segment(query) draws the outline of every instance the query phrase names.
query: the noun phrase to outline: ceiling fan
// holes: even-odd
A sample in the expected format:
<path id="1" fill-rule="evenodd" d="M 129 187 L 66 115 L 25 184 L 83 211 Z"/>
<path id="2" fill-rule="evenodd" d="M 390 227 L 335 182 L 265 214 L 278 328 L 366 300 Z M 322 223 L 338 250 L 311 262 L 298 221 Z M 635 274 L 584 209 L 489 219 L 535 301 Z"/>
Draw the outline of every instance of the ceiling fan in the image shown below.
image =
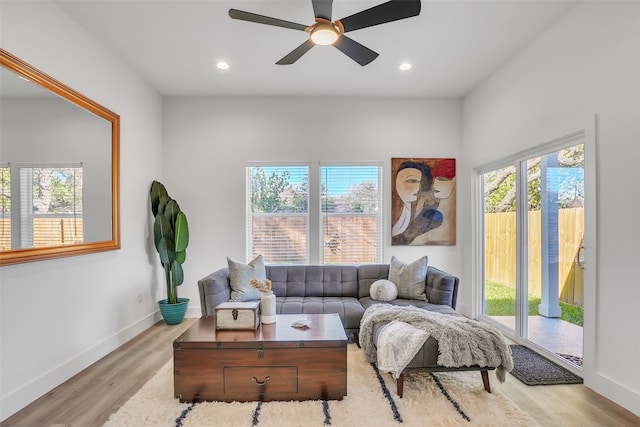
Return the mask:
<path id="1" fill-rule="evenodd" d="M 315 17 L 315 23 L 308 26 L 288 21 L 234 9 L 229 9 L 229 16 L 235 19 L 303 31 L 310 33 L 310 38 L 277 62 L 278 65 L 289 65 L 294 63 L 299 59 L 315 45 L 332 45 L 358 63 L 363 66 L 368 64 L 376 58 L 379 54 L 343 34 L 347 32 L 407 18 L 419 15 L 421 8 L 421 0 L 392 0 L 332 22 L 332 0 L 311 0 Z"/>

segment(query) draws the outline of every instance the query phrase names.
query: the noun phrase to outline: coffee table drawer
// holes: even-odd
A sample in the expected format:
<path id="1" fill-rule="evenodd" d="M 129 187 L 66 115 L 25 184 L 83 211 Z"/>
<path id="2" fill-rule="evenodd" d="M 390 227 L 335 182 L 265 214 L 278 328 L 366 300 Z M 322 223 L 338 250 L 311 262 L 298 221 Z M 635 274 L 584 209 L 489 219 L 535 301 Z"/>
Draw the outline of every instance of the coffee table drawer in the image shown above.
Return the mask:
<path id="1" fill-rule="evenodd" d="M 298 389 L 298 369 L 294 366 L 283 366 L 279 367 L 267 366 L 243 366 L 239 367 L 224 367 L 224 393 L 233 395 L 237 394 L 241 395 L 245 394 L 266 393 L 270 394 L 279 393 L 297 393 Z"/>

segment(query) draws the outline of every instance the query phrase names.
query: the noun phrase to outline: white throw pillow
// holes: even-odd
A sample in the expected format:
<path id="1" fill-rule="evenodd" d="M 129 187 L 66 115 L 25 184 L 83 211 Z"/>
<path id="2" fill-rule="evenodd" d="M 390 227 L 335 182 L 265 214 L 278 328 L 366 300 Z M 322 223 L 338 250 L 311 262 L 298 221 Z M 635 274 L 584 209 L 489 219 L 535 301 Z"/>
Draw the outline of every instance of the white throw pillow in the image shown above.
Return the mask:
<path id="1" fill-rule="evenodd" d="M 372 299 L 380 301 L 390 301 L 396 299 L 398 295 L 398 290 L 396 286 L 393 282 L 389 280 L 382 279 L 374 282 L 371 286 L 370 291 L 370 295 Z"/>
<path id="2" fill-rule="evenodd" d="M 425 291 L 426 283 L 426 274 L 428 266 L 428 257 L 424 256 L 417 260 L 409 264 L 404 263 L 393 256 L 392 256 L 390 265 L 389 276 L 389 280 L 396 284 L 398 291 L 398 298 L 404 299 L 427 300 Z"/>
<path id="3" fill-rule="evenodd" d="M 266 272 L 263 257 L 260 255 L 247 264 L 232 260 L 227 257 L 227 260 L 229 269 L 231 293 L 230 297 L 231 301 L 248 301 L 261 299 L 262 293 L 251 285 L 250 281 L 255 278 L 259 281 L 264 281 L 266 278 Z"/>

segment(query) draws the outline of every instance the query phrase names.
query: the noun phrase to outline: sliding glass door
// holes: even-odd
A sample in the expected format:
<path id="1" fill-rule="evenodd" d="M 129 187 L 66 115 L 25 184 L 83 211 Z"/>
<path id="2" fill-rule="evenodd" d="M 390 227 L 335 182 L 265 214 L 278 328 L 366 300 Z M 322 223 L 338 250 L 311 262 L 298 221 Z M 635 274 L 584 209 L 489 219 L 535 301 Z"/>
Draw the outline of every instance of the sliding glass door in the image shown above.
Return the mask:
<path id="1" fill-rule="evenodd" d="M 515 166 L 508 166 L 484 173 L 483 177 L 484 209 L 484 265 L 483 314 L 491 317 L 515 334 L 517 306 L 516 300 L 517 278 L 517 264 L 516 260 L 518 253 L 516 246 L 516 208 L 515 204 L 516 188 Z"/>
<path id="2" fill-rule="evenodd" d="M 513 336 L 581 367 L 583 335 L 582 331 L 584 283 L 583 267 L 584 205 L 584 145 L 578 136 L 559 144 L 542 150 L 534 155 L 524 155 L 498 167 L 490 167 L 480 173 L 483 226 L 483 241 L 482 316 L 499 326 Z"/>

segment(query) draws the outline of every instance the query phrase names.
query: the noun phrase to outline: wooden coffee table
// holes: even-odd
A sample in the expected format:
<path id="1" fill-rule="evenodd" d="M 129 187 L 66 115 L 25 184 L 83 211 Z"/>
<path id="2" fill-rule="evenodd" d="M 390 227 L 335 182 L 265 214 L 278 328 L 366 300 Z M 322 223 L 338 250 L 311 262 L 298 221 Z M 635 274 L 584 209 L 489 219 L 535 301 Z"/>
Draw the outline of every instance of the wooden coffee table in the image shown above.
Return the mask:
<path id="1" fill-rule="evenodd" d="M 340 400 L 347 395 L 347 339 L 341 320 L 337 314 L 288 315 L 277 315 L 275 324 L 265 324 L 254 330 L 215 330 L 215 316 L 202 317 L 174 341 L 174 394 L 182 402 L 189 402 L 194 400 L 225 401 L 316 400 Z M 290 324 L 299 319 L 311 320 L 311 326 L 307 329 L 295 329 Z"/>

